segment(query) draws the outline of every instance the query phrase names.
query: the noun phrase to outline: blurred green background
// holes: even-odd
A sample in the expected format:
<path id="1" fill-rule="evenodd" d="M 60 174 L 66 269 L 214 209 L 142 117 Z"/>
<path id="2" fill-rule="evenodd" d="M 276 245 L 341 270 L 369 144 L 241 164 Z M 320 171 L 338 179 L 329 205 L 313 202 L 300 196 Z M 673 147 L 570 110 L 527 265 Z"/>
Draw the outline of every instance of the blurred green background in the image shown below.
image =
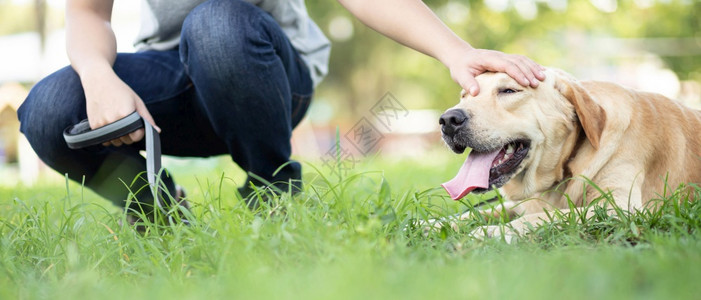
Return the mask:
<path id="1" fill-rule="evenodd" d="M 544 65 L 563 69 L 579 78 L 613 81 L 635 88 L 658 92 L 698 108 L 701 101 L 701 1 L 695 0 L 431 0 L 425 1 L 448 26 L 475 47 L 500 50 L 505 52 L 525 55 Z M 307 5 L 310 14 L 333 43 L 329 75 L 319 86 L 307 119 L 295 132 L 295 155 L 313 159 L 322 157 L 333 144 L 337 129 L 341 137 L 363 118 L 371 118 L 370 109 L 389 92 L 408 110 L 404 123 L 425 129 L 402 130 L 409 125 L 399 125 L 383 129 L 383 141 L 373 151 L 388 155 L 422 155 L 442 145 L 436 121 L 441 112 L 457 103 L 460 87 L 452 81 L 447 69 L 436 60 L 404 47 L 384 37 L 360 23 L 336 1 L 308 0 Z M 0 172 L 21 163 L 16 152 L 31 151 L 10 136 L 16 133 L 16 125 L 3 125 L 14 116 L 13 110 L 24 97 L 17 84 L 26 92 L 37 80 L 66 64 L 63 36 L 63 0 L 0 0 L 0 146 Z M 119 51 L 132 51 L 131 43 L 138 28 L 138 1 L 115 1 L 113 24 L 117 35 Z"/>
<path id="2" fill-rule="evenodd" d="M 591 78 L 610 76 L 611 69 L 627 64 L 644 63 L 651 56 L 660 57 L 663 68 L 669 68 L 682 80 L 701 81 L 701 0 L 516 0 L 428 0 L 425 1 L 448 26 L 475 47 L 493 49 L 525 55 L 544 65 L 558 67 L 574 74 Z M 409 108 L 443 109 L 455 103 L 459 88 L 451 79 L 446 69 L 438 62 L 401 46 L 366 27 L 352 16 L 336 1 L 308 0 L 307 5 L 310 15 L 333 42 L 330 73 L 317 92 L 318 101 L 327 101 L 335 107 L 334 114 L 343 117 L 359 113 L 389 90 Z M 63 14 L 62 1 L 30 0 L 0 0 L 0 36 L 41 30 L 42 36 L 47 37 L 63 26 Z M 135 6 L 130 9 L 123 9 L 125 13 L 138 13 L 137 1 L 116 1 L 115 14 L 120 13 L 123 6 Z M 136 16 L 114 16 L 120 19 L 138 20 Z M 592 70 L 605 68 L 598 74 Z M 2 43 L 2 48 L 14 46 Z"/>

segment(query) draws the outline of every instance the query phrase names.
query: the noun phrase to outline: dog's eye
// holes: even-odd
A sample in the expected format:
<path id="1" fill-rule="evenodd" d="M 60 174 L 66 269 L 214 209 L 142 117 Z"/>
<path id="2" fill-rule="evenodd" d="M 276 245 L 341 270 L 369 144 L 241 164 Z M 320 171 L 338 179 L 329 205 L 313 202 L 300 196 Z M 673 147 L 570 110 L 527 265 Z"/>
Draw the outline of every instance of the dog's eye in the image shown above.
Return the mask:
<path id="1" fill-rule="evenodd" d="M 515 93 L 520 92 L 519 90 L 508 88 L 504 88 L 499 90 L 499 94 L 511 94 Z"/>

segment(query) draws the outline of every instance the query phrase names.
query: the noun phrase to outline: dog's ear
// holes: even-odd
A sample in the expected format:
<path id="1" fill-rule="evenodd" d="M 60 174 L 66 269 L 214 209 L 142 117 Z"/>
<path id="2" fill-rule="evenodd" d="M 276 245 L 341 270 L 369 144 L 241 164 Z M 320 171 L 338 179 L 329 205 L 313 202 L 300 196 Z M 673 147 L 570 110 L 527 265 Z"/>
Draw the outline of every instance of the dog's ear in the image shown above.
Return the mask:
<path id="1" fill-rule="evenodd" d="M 595 149 L 599 148 L 601 138 L 606 122 L 606 115 L 603 109 L 592 97 L 585 88 L 575 81 L 569 78 L 559 77 L 556 81 L 555 88 L 574 106 L 575 111 L 584 131 L 586 136 Z"/>

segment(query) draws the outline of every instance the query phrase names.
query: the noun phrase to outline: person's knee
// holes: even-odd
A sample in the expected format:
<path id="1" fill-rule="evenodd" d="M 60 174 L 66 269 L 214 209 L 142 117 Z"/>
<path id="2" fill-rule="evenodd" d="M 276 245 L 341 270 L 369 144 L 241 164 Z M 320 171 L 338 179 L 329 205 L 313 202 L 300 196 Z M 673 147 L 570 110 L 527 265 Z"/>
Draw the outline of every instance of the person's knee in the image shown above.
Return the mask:
<path id="1" fill-rule="evenodd" d="M 264 26 L 259 26 L 261 22 L 269 22 L 273 19 L 260 8 L 241 0 L 230 1 L 224 0 L 210 0 L 199 5 L 189 13 L 183 24 L 181 35 L 181 57 L 187 66 L 189 60 L 195 59 L 200 66 L 208 64 L 219 65 L 223 64 L 232 67 L 250 60 L 246 57 L 250 52 L 251 47 L 257 43 L 261 36 L 260 32 L 264 30 Z M 194 65 L 195 61 L 190 63 Z"/>
<path id="2" fill-rule="evenodd" d="M 84 108 L 84 98 L 78 75 L 68 67 L 49 76 L 34 85 L 27 97 L 18 110 L 17 115 L 20 122 L 20 129 L 32 146 L 41 145 L 49 146 L 58 142 L 62 142 L 62 130 L 73 122 L 74 124 L 79 118 L 79 109 Z"/>
<path id="3" fill-rule="evenodd" d="M 268 15 L 263 10 L 247 2 L 240 0 L 209 0 L 195 7 L 188 15 L 185 20 L 182 28 L 183 34 L 195 34 L 195 37 L 200 38 L 204 35 L 210 36 L 219 35 L 222 37 L 227 37 L 231 34 L 236 34 L 242 31 L 242 27 L 251 26 L 250 22 L 263 15 Z"/>

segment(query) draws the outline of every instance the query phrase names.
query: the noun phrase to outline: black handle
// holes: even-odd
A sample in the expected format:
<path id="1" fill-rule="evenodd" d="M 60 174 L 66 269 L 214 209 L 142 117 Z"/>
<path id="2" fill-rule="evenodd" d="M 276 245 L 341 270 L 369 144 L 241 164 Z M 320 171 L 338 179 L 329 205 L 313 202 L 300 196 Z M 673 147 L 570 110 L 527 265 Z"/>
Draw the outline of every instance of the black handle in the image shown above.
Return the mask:
<path id="1" fill-rule="evenodd" d="M 144 121 L 136 111 L 129 115 L 112 123 L 103 126 L 95 129 L 91 130 L 87 119 L 84 120 L 77 124 L 67 127 L 64 131 L 63 136 L 69 148 L 74 149 L 78 149 L 107 142 L 125 135 L 134 131 L 144 126 Z"/>

